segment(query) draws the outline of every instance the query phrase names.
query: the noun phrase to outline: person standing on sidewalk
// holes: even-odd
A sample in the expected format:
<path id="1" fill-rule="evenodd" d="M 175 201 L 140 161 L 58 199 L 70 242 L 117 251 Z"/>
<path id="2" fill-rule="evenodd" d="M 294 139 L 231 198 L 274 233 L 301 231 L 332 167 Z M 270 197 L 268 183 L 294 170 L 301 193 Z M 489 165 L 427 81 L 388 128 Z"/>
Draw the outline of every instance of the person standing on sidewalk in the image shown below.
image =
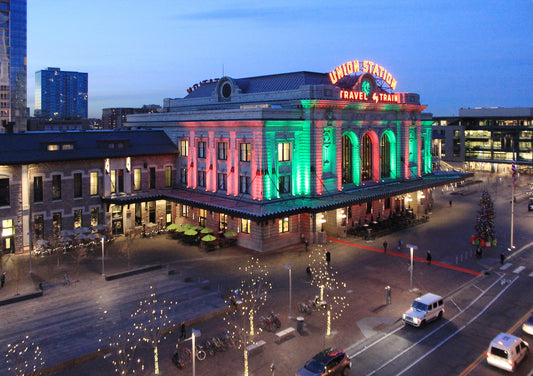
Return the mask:
<path id="1" fill-rule="evenodd" d="M 388 252 L 387 251 L 387 248 L 388 244 L 386 240 L 385 240 L 383 244 L 384 253 Z"/>
<path id="2" fill-rule="evenodd" d="M 429 249 L 427 252 L 426 261 L 427 259 L 427 264 L 430 265 L 431 265 L 432 257 L 431 252 Z"/>
<path id="3" fill-rule="evenodd" d="M 180 338 L 181 340 L 185 340 L 186 338 L 186 328 L 185 323 L 186 322 L 182 321 L 181 326 L 181 334 Z"/>
<path id="4" fill-rule="evenodd" d="M 398 244 L 398 250 L 401 250 L 403 242 L 401 239 L 399 239 Z"/>
<path id="5" fill-rule="evenodd" d="M 6 276 L 6 272 L 3 272 L 0 276 L 0 284 L 1 288 L 3 288 L 5 283 Z"/>
<path id="6" fill-rule="evenodd" d="M 500 255 L 500 260 L 502 265 L 504 264 L 505 260 L 505 254 L 502 252 Z"/>
<path id="7" fill-rule="evenodd" d="M 70 285 L 70 281 L 68 277 L 67 273 L 64 274 L 65 285 L 68 285 L 66 286 Z"/>
<path id="8" fill-rule="evenodd" d="M 326 259 L 328 266 L 330 263 L 331 259 L 331 255 L 329 250 L 327 250 L 326 253 Z"/>

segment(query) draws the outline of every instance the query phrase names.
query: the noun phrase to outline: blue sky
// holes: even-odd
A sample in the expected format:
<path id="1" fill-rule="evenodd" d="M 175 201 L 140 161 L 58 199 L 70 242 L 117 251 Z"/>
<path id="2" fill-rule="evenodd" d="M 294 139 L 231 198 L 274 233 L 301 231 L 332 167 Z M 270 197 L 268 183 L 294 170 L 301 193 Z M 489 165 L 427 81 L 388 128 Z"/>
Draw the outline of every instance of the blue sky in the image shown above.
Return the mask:
<path id="1" fill-rule="evenodd" d="M 533 0 L 489 0 L 437 1 L 383 0 L 319 1 L 311 0 L 273 1 L 91 0 L 29 0 L 28 5 L 28 105 L 33 116 L 35 71 L 57 66 L 63 70 L 89 73 L 89 116 L 100 118 L 104 107 L 139 107 L 145 104 L 162 104 L 164 99 L 185 97 L 187 88 L 202 80 L 226 75 L 236 78 L 299 71 L 328 72 L 348 60 L 371 60 L 385 67 L 399 81 L 396 90 L 420 93 L 422 103 L 428 105 L 427 111 L 439 116 L 456 115 L 460 107 L 533 107 Z"/>

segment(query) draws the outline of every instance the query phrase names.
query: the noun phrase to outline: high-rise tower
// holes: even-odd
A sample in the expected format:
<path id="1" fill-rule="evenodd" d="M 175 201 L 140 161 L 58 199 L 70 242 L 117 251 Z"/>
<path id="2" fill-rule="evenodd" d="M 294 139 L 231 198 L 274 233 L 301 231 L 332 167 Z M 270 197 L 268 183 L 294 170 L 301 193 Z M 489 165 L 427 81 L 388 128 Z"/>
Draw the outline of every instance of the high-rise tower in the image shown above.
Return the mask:
<path id="1" fill-rule="evenodd" d="M 88 118 L 88 73 L 75 72 L 69 71 L 61 71 L 60 68 L 49 68 L 46 70 L 37 71 L 35 78 L 35 116 L 43 118 L 52 119 L 84 118 Z"/>
<path id="2" fill-rule="evenodd" d="M 0 0 L 0 121 L 15 122 L 15 130 L 26 130 L 27 84 L 27 0 Z M 0 126 L 0 132 L 5 131 Z"/>

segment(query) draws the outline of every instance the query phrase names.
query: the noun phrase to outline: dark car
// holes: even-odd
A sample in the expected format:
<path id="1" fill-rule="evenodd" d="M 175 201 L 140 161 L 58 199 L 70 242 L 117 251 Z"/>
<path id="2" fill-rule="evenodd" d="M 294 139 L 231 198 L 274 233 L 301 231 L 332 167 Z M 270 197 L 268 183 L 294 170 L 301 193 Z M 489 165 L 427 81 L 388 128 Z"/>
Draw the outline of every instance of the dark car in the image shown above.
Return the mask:
<path id="1" fill-rule="evenodd" d="M 529 198 L 528 207 L 528 211 L 533 211 L 533 197 L 531 197 Z"/>
<path id="2" fill-rule="evenodd" d="M 351 366 L 351 361 L 344 351 L 336 349 L 331 348 L 324 350 L 317 354 L 302 367 L 296 374 L 296 376 L 313 376 L 338 375 L 345 376 L 349 375 Z"/>

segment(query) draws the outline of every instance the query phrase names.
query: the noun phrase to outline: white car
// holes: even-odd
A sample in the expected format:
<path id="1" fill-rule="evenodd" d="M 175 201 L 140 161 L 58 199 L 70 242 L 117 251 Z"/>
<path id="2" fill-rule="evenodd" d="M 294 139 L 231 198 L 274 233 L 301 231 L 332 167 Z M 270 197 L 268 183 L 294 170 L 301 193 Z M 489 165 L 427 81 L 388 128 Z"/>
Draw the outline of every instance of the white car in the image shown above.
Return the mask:
<path id="1" fill-rule="evenodd" d="M 506 333 L 500 333 L 490 343 L 487 353 L 487 361 L 490 365 L 512 372 L 516 369 L 517 365 L 525 358 L 529 350 L 529 344 L 520 338 Z"/>
<path id="2" fill-rule="evenodd" d="M 438 295 L 430 293 L 424 295 L 415 299 L 411 305 L 411 306 L 402 316 L 403 321 L 408 324 L 416 327 L 423 326 L 428 322 L 437 319 L 442 318 L 444 311 L 444 302 L 442 297 Z"/>
<path id="3" fill-rule="evenodd" d="M 533 312 L 528 319 L 523 323 L 522 328 L 523 331 L 531 335 L 533 335 Z"/>

